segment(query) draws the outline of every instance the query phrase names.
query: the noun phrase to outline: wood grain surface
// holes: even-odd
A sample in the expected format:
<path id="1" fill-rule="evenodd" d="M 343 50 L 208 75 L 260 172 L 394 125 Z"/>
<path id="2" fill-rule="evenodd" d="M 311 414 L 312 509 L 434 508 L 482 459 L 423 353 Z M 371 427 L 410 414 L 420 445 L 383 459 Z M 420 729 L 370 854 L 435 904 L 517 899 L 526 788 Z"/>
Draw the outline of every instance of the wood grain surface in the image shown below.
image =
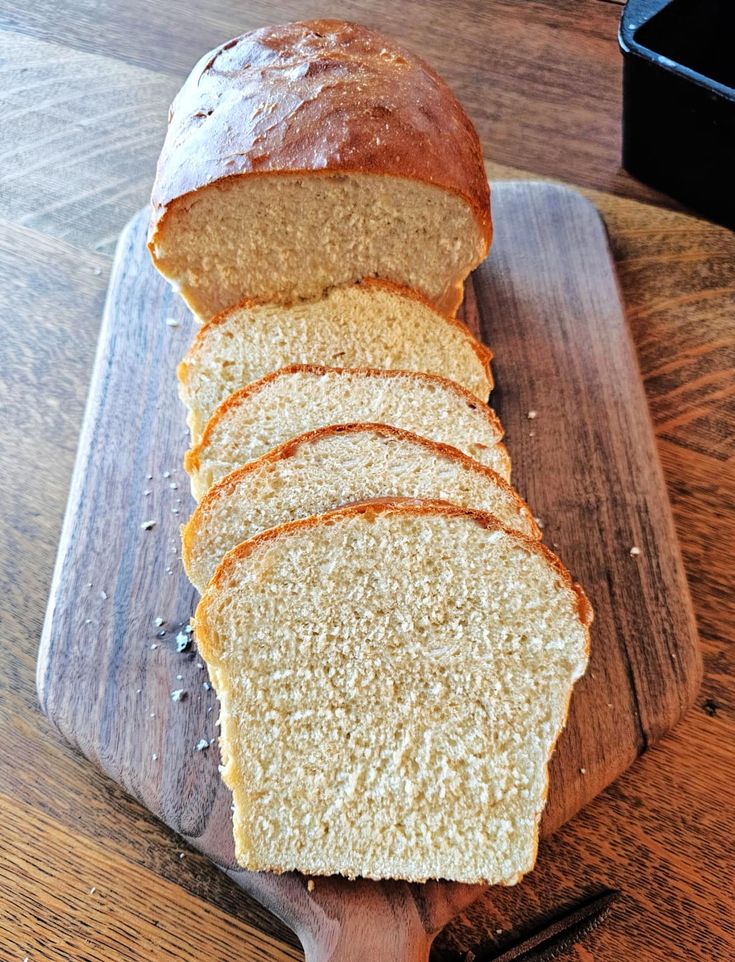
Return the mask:
<path id="1" fill-rule="evenodd" d="M 34 662 L 91 371 L 115 239 L 125 223 L 147 199 L 169 102 L 187 68 L 204 46 L 273 18 L 273 6 L 213 0 L 128 5 L 70 0 L 64 5 L 0 3 L 0 102 L 5 122 L 0 129 L 0 332 L 0 381 L 2 498 L 0 552 L 0 728 L 4 749 L 0 756 L 0 959 L 36 962 L 235 959 L 300 958 L 294 935 L 57 737 L 37 709 Z M 418 48 L 448 76 L 478 122 L 494 179 L 545 174 L 617 192 L 592 194 L 608 228 L 693 598 L 705 660 L 704 685 L 688 718 L 543 846 L 535 873 L 514 889 L 494 891 L 456 919 L 434 945 L 435 960 L 483 959 L 557 909 L 606 884 L 623 890 L 623 901 L 606 923 L 566 956 L 588 962 L 717 960 L 735 957 L 735 922 L 728 884 L 735 861 L 735 603 L 731 584 L 735 563 L 735 362 L 735 237 L 728 231 L 677 212 L 625 199 L 652 196 L 618 171 L 619 65 L 615 34 L 620 7 L 597 0 L 488 1 L 481 6 L 410 3 L 406 7 L 378 2 L 344 4 L 346 14 L 382 26 Z M 282 8 L 285 16 L 309 16 L 323 8 L 294 0 Z M 467 35 L 481 54 L 468 60 L 460 47 Z M 495 28 L 512 14 L 513 33 Z"/>
<path id="2" fill-rule="evenodd" d="M 482 893 L 482 888 L 445 883 L 422 886 L 319 879 L 311 895 L 301 877 L 259 875 L 236 870 L 230 816 L 231 797 L 217 774 L 216 701 L 193 640 L 184 653 L 176 650 L 197 599 L 180 565 L 178 527 L 194 507 L 180 460 L 189 440 L 176 390 L 175 367 L 193 335 L 192 317 L 153 268 L 145 246 L 148 216 L 144 209 L 123 232 L 115 262 L 38 663 L 38 684 L 43 708 L 65 737 L 116 781 L 296 930 L 311 959 L 373 959 L 391 949 L 393 958 L 426 958 L 431 939 L 454 915 Z M 547 542 L 555 547 L 588 592 L 596 613 L 589 672 L 575 690 L 569 722 L 552 762 L 550 795 L 542 830 L 549 835 L 625 769 L 647 745 L 679 720 L 698 690 L 701 666 L 691 607 L 632 343 L 626 326 L 605 231 L 596 209 L 577 193 L 553 185 L 510 182 L 494 187 L 496 241 L 492 255 L 474 274 L 467 288 L 464 319 L 496 351 L 494 405 L 507 428 L 515 483 L 541 517 Z M 171 701 L 175 689 L 186 692 L 183 701 Z"/>

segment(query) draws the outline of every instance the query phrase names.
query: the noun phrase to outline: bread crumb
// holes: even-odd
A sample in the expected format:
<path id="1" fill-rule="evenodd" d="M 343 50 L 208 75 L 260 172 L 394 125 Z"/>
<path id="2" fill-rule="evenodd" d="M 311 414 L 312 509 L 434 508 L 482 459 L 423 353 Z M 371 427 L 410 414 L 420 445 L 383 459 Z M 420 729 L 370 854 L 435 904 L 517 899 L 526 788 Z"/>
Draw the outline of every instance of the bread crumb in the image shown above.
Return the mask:
<path id="1" fill-rule="evenodd" d="M 529 433 L 529 437 L 533 437 L 535 436 L 535 432 L 534 431 L 530 431 Z"/>
<path id="2" fill-rule="evenodd" d="M 307 884 L 307 891 L 312 892 L 314 891 L 315 887 L 315 883 L 313 879 L 308 879 Z"/>
<path id="3" fill-rule="evenodd" d="M 535 410 L 529 410 L 527 413 L 527 419 L 532 420 L 536 419 L 537 415 L 537 411 Z"/>
<path id="4" fill-rule="evenodd" d="M 171 692 L 171 700 L 174 702 L 179 702 L 185 699 L 187 694 L 186 690 L 182 689 L 178 689 Z"/>
<path id="5" fill-rule="evenodd" d="M 177 482 L 173 481 L 169 483 L 169 488 L 173 490 L 177 490 L 178 486 Z"/>
<path id="6" fill-rule="evenodd" d="M 156 717 L 156 713 L 155 712 L 151 712 L 149 717 L 152 719 L 153 719 Z"/>
<path id="7" fill-rule="evenodd" d="M 183 860 L 185 856 L 185 854 L 183 851 L 178 853 L 178 858 L 181 860 Z"/>
<path id="8" fill-rule="evenodd" d="M 153 753 L 152 756 L 151 756 L 154 761 L 158 760 L 158 756 L 159 757 L 157 753 Z"/>
<path id="9" fill-rule="evenodd" d="M 191 640 L 189 636 L 183 632 L 179 632 L 176 637 L 176 651 L 179 653 L 183 653 L 187 649 L 189 645 Z"/>
<path id="10" fill-rule="evenodd" d="M 172 317 L 168 317 L 165 322 L 167 326 L 174 328 L 180 326 L 180 322 L 176 318 Z"/>
<path id="11" fill-rule="evenodd" d="M 146 520 L 141 525 L 142 530 L 151 530 L 155 525 L 157 523 L 153 520 Z"/>
<path id="12" fill-rule="evenodd" d="M 159 646 L 157 643 L 154 643 L 150 645 L 151 650 L 156 650 Z"/>
<path id="13" fill-rule="evenodd" d="M 91 624 L 92 619 L 90 618 L 85 618 L 85 624 Z"/>
<path id="14" fill-rule="evenodd" d="M 156 627 L 161 627 L 165 622 L 165 620 L 161 617 L 156 617 L 154 620 L 154 625 L 155 623 Z"/>
<path id="15" fill-rule="evenodd" d="M 152 480 L 153 476 L 152 474 L 146 474 L 145 477 L 146 480 Z"/>
<path id="16" fill-rule="evenodd" d="M 191 624 L 187 624 L 184 628 L 183 630 L 188 634 L 192 634 L 194 630 L 193 626 Z"/>
<path id="17" fill-rule="evenodd" d="M 211 685 L 209 681 L 204 681 L 202 686 L 205 691 L 209 691 L 211 689 Z"/>
<path id="18" fill-rule="evenodd" d="M 195 746 L 195 750 L 199 752 L 208 749 L 210 742 L 206 739 L 200 739 Z"/>
<path id="19" fill-rule="evenodd" d="M 581 766 L 579 770 L 580 774 L 585 775 L 586 773 L 586 768 Z"/>
<path id="20" fill-rule="evenodd" d="M 538 517 L 534 517 L 534 519 L 539 528 L 543 530 L 544 525 L 542 519 Z"/>
<path id="21" fill-rule="evenodd" d="M 107 591 L 102 590 L 101 592 L 100 590 L 100 596 L 102 599 L 103 600 L 107 600 L 108 596 L 106 592 Z"/>
<path id="22" fill-rule="evenodd" d="M 176 677 L 177 680 L 183 680 L 183 675 L 179 674 Z"/>
<path id="23" fill-rule="evenodd" d="M 170 478 L 171 476 L 171 472 L 169 471 L 164 471 L 163 473 L 163 477 L 166 479 Z"/>
<path id="24" fill-rule="evenodd" d="M 630 555 L 636 557 L 634 556 L 639 556 L 641 553 L 641 549 L 637 546 L 632 546 L 630 549 Z"/>

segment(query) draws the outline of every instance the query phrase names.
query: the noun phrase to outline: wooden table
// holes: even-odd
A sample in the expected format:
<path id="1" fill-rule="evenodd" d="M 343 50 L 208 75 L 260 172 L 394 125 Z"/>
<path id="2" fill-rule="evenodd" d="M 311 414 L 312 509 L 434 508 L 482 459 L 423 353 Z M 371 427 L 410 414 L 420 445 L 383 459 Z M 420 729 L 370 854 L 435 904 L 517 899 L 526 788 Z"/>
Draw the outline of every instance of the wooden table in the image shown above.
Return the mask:
<path id="1" fill-rule="evenodd" d="M 2 673 L 0 677 L 0 960 L 32 961 L 300 959 L 293 936 L 105 779 L 57 737 L 35 706 L 34 663 L 115 240 L 124 222 L 147 199 L 170 100 L 193 60 L 214 43 L 274 18 L 273 6 L 265 2 L 90 0 L 0 0 L 1 75 L 0 286 L 3 519 L 0 555 Z M 733 234 L 684 213 L 619 170 L 620 66 L 615 34 L 621 6 L 604 0 L 513 0 L 387 3 L 354 1 L 341 6 L 345 15 L 390 32 L 424 54 L 451 82 L 479 128 L 493 177 L 542 175 L 580 184 L 602 209 L 609 226 L 699 621 L 707 675 L 688 718 L 541 850 L 538 868 L 519 888 L 492 892 L 444 933 L 434 955 L 447 960 L 490 951 L 498 929 L 519 931 L 560 906 L 606 885 L 622 888 L 624 899 L 609 921 L 568 955 L 583 960 L 723 960 L 735 957 L 732 880 L 735 857 L 735 721 L 733 573 L 735 569 L 735 381 L 733 367 L 735 300 L 735 241 Z M 292 0 L 277 5 L 281 20 L 334 12 L 340 5 Z"/>

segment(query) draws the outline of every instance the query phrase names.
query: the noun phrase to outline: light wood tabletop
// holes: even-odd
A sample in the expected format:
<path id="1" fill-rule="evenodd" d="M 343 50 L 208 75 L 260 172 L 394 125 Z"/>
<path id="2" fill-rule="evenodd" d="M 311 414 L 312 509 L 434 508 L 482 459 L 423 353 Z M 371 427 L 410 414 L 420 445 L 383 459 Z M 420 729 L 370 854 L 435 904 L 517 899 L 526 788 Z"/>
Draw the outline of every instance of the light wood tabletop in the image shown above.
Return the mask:
<path id="1" fill-rule="evenodd" d="M 491 958 L 495 944 L 605 886 L 624 893 L 609 919 L 567 954 L 584 962 L 724 960 L 735 957 L 735 915 L 731 888 L 735 851 L 735 605 L 732 582 L 735 569 L 735 237 L 632 180 L 620 168 L 620 59 L 615 36 L 621 5 L 605 0 L 491 0 L 325 3 L 164 0 L 66 0 L 0 0 L 0 99 L 3 121 L 0 131 L 0 392 L 3 511 L 0 541 L 0 735 L 0 961 L 17 962 L 295 959 L 303 957 L 294 935 L 64 743 L 36 707 L 35 661 L 116 238 L 128 218 L 147 201 L 170 101 L 196 58 L 218 42 L 257 25 L 309 16 L 340 15 L 380 28 L 423 54 L 450 82 L 479 128 L 491 178 L 552 177 L 578 186 L 600 207 L 609 229 L 696 611 L 705 662 L 704 684 L 687 718 L 552 839 L 542 844 L 537 870 L 516 888 L 492 890 L 441 934 L 433 959 Z"/>

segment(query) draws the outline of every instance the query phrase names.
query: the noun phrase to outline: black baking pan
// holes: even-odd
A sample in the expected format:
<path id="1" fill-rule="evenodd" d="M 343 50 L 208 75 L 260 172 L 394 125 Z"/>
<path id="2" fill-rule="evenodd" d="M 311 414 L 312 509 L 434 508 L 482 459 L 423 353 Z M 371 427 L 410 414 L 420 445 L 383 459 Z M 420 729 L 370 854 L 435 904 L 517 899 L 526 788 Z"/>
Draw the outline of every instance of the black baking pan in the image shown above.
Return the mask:
<path id="1" fill-rule="evenodd" d="M 722 224 L 735 228 L 735 0 L 629 0 L 623 13 L 618 37 L 624 60 L 623 79 L 623 165 L 630 174 Z"/>

